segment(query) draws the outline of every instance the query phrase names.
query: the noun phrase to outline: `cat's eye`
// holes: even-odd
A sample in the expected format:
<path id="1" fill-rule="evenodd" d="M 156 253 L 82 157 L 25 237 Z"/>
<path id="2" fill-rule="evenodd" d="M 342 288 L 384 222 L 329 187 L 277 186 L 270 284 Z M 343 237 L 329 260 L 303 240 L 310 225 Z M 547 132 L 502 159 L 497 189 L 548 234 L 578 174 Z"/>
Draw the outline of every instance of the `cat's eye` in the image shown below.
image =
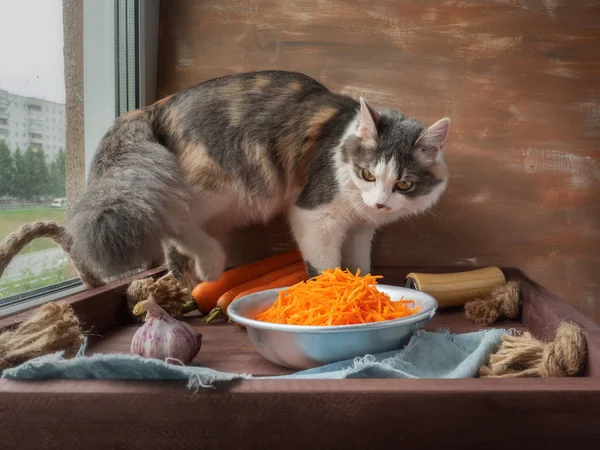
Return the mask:
<path id="1" fill-rule="evenodd" d="M 401 180 L 396 183 L 396 188 L 401 191 L 407 191 L 411 189 L 413 185 L 413 182 L 405 180 Z"/>
<path id="2" fill-rule="evenodd" d="M 363 169 L 361 173 L 362 177 L 367 181 L 371 181 L 369 182 L 375 181 L 375 176 L 365 169 Z"/>

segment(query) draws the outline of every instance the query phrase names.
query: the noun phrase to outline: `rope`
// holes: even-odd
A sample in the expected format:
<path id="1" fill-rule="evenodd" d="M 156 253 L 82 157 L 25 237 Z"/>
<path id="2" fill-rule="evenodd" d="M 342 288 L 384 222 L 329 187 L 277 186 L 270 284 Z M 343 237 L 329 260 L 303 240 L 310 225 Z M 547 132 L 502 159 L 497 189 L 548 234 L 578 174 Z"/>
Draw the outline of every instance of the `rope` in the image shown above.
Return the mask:
<path id="1" fill-rule="evenodd" d="M 582 331 L 577 325 L 563 321 L 557 329 L 555 339 L 549 343 L 545 343 L 536 339 L 528 332 L 515 336 L 503 335 L 501 348 L 496 353 L 491 355 L 487 364 L 481 368 L 479 373 L 481 377 L 500 378 L 533 377 L 563 377 L 577 375 L 583 368 L 587 351 L 585 338 Z"/>
<path id="2" fill-rule="evenodd" d="M 506 334 L 502 335 L 502 343 L 497 352 L 491 355 L 487 363 L 479 371 L 480 377 L 499 378 L 532 377 L 559 377 L 574 376 L 580 372 L 584 364 L 586 356 L 586 342 L 582 331 L 577 325 L 562 321 L 556 332 L 556 336 L 553 341 L 546 343 L 535 338 L 528 332 L 514 335 Z M 465 315 L 473 322 L 489 326 L 501 319 L 514 319 L 519 316 L 522 304 L 520 287 L 517 281 L 510 281 L 504 285 L 496 287 L 488 296 L 476 299 L 465 304 Z"/>
<path id="3" fill-rule="evenodd" d="M 83 282 L 88 288 L 92 288 L 100 286 L 104 284 L 101 278 L 96 275 L 81 261 L 73 257 L 70 251 L 72 240 L 71 236 L 67 232 L 64 226 L 60 225 L 52 221 L 38 221 L 22 225 L 19 229 L 8 235 L 0 245 L 0 278 L 11 261 L 25 246 L 35 239 L 40 238 L 50 238 L 60 245 L 64 251 L 68 254 L 75 268 Z"/>
<path id="4" fill-rule="evenodd" d="M 516 281 L 509 281 L 508 283 L 494 288 L 488 296 L 470 301 L 465 304 L 465 316 L 476 323 L 490 325 L 502 318 L 514 319 L 519 315 L 521 302 L 521 297 L 519 285 Z"/>
<path id="5" fill-rule="evenodd" d="M 5 331 L 0 334 L 0 372 L 6 368 L 14 366 L 33 358 L 58 351 L 75 350 L 83 344 L 84 338 L 79 321 L 69 304 L 62 302 L 51 302 L 43 305 L 31 316 L 24 321 L 13 330 Z"/>

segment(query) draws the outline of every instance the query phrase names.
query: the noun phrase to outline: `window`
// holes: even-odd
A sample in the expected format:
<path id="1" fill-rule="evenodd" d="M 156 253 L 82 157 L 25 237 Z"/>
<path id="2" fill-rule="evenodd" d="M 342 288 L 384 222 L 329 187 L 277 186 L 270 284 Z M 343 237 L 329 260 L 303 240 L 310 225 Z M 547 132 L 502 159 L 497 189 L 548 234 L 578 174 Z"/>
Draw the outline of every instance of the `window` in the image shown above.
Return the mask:
<path id="1" fill-rule="evenodd" d="M 36 220 L 65 221 L 65 207 L 52 207 L 53 199 L 67 197 L 70 201 L 77 192 L 66 192 L 67 180 L 84 178 L 96 146 L 117 115 L 154 102 L 158 22 L 158 0 L 83 0 L 83 25 L 68 22 L 79 18 L 60 0 L 0 0 L 0 42 L 4 42 L 0 75 L 0 100 L 4 91 L 9 102 L 6 132 L 20 138 L 7 144 L 8 151 L 4 150 L 0 139 L 0 240 L 23 224 Z M 67 256 L 51 240 L 37 239 L 15 257 L 0 279 L 0 316 L 83 289 L 69 265 Z M 83 60 L 78 60 L 77 52 L 62 53 L 64 46 L 78 37 L 77 32 L 64 35 L 63 30 L 83 29 Z M 28 168 L 36 167 L 36 176 L 19 178 L 37 180 L 34 184 L 11 183 L 12 178 Z M 68 125 L 67 112 L 83 111 L 83 127 L 78 130 Z M 75 160 L 85 159 L 85 167 L 78 171 L 66 168 L 66 154 L 75 155 Z M 70 135 L 77 141 L 84 140 L 84 148 L 70 146 Z M 65 87 L 65 67 L 71 71 L 71 83 Z M 80 104 L 66 105 L 70 98 Z M 69 181 L 69 186 L 81 184 Z M 84 79 L 76 78 L 82 72 Z M 64 58 L 74 58 L 66 63 Z"/>

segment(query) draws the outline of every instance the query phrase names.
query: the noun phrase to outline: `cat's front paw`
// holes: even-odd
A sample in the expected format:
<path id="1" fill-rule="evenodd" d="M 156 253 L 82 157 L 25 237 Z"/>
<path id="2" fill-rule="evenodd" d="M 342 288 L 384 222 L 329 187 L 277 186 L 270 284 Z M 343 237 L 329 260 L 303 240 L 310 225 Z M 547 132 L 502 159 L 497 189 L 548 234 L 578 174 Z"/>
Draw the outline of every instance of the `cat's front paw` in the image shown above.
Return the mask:
<path id="1" fill-rule="evenodd" d="M 304 261 L 308 277 L 311 278 L 318 276 L 321 273 L 308 261 Z"/>
<path id="2" fill-rule="evenodd" d="M 173 275 L 177 280 L 182 280 L 185 275 L 189 270 L 190 266 L 190 259 L 186 256 L 180 253 L 172 246 L 166 254 L 166 264 L 167 268 Z"/>
<path id="3" fill-rule="evenodd" d="M 202 280 L 197 276 L 195 269 L 191 263 L 190 263 L 185 271 L 181 275 L 181 277 L 177 277 L 180 283 L 185 287 L 191 292 Z"/>
<path id="4" fill-rule="evenodd" d="M 225 270 L 226 256 L 224 252 L 219 248 L 210 254 L 204 255 L 195 259 L 195 270 L 198 277 L 203 281 L 215 281 L 219 279 Z"/>

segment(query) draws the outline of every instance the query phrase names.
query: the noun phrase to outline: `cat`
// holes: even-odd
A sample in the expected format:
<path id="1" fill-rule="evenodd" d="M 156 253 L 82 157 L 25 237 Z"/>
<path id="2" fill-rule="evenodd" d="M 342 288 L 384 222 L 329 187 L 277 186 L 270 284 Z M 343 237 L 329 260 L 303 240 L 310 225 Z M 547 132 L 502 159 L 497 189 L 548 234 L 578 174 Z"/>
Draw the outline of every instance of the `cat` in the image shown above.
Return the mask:
<path id="1" fill-rule="evenodd" d="M 291 229 L 311 277 L 335 266 L 370 273 L 372 239 L 377 228 L 407 216 L 418 214 L 433 206 L 445 191 L 449 178 L 443 150 L 451 121 L 446 117 L 428 126 L 397 111 L 379 112 L 364 101 L 333 93 L 316 80 L 296 72 L 262 71 L 226 76 L 206 81 L 163 99 L 146 108 L 124 113 L 102 138 L 92 162 L 86 190 L 68 211 L 67 228 L 73 238 L 72 253 L 103 277 L 111 277 L 142 266 L 164 252 L 167 266 L 177 278 L 185 276 L 189 260 L 197 280 L 217 280 L 226 268 L 225 244 L 231 229 L 269 220 L 279 213 L 286 212 Z"/>

